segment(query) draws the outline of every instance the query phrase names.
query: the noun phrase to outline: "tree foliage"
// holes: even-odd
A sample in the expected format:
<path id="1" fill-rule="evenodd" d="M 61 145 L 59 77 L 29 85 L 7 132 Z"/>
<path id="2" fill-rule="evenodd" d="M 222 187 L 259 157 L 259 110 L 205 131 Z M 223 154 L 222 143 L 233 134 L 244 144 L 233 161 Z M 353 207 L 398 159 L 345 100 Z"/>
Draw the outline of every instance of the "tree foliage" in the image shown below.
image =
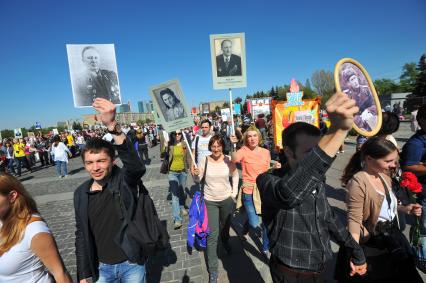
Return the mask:
<path id="1" fill-rule="evenodd" d="M 374 83 L 375 88 L 378 95 L 388 95 L 392 93 L 399 92 L 399 85 L 392 80 L 388 79 L 377 79 L 379 80 L 375 80 Z"/>
<path id="2" fill-rule="evenodd" d="M 420 59 L 416 69 L 417 69 L 418 73 L 413 91 L 413 94 L 418 97 L 425 97 L 426 95 L 426 54 L 423 54 Z"/>
<path id="3" fill-rule="evenodd" d="M 311 79 L 313 87 L 316 92 L 320 97 L 321 95 L 321 102 L 322 100 L 321 106 L 324 107 L 325 103 L 331 96 L 335 91 L 334 75 L 331 71 L 321 70 L 316 70 L 312 75 Z"/>
<path id="4" fill-rule="evenodd" d="M 414 62 L 410 62 L 412 63 L 407 63 L 403 66 L 399 84 L 400 84 L 400 91 L 403 92 L 413 92 L 415 85 L 417 77 L 419 73 L 416 67 L 416 63 Z"/>

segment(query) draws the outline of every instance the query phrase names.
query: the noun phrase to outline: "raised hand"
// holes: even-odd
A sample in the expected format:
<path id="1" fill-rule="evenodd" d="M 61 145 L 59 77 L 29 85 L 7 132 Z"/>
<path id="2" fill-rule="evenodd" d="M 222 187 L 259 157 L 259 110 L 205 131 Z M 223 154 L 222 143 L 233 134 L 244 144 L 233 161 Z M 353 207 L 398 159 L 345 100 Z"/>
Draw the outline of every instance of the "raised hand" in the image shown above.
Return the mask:
<path id="1" fill-rule="evenodd" d="M 360 109 L 356 105 L 355 100 L 351 99 L 345 94 L 341 92 L 336 92 L 326 103 L 326 110 L 329 116 L 330 122 L 331 120 L 331 125 L 330 130 L 342 130 L 347 131 L 351 129 L 354 121 L 354 115 L 358 113 Z"/>
<path id="2" fill-rule="evenodd" d="M 96 111 L 98 111 L 100 115 L 100 119 L 104 126 L 105 125 L 109 130 L 113 130 L 116 123 L 115 119 L 116 109 L 115 105 L 111 102 L 105 99 L 101 98 L 96 98 L 92 105 Z"/>

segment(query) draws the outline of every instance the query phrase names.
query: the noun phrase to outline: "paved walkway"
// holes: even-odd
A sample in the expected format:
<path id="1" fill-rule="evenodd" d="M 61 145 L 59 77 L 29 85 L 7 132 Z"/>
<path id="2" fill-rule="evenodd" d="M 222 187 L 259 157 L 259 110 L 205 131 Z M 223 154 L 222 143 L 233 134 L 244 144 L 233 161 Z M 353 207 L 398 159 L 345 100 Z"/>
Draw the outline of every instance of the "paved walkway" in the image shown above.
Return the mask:
<path id="1" fill-rule="evenodd" d="M 158 146 L 149 151 L 152 162 L 147 167 L 147 171 L 143 178 L 144 184 L 148 189 L 161 219 L 167 223 L 172 249 L 161 253 L 151 259 L 148 265 L 148 283 L 169 282 L 197 283 L 208 282 L 208 277 L 203 252 L 194 251 L 189 255 L 186 245 L 187 219 L 185 219 L 183 228 L 179 230 L 174 230 L 171 215 L 171 205 L 168 199 L 168 185 L 167 176 L 159 173 L 160 163 Z M 20 178 L 28 190 L 35 198 L 41 213 L 52 230 L 66 266 L 76 283 L 76 270 L 74 240 L 75 224 L 72 198 L 74 190 L 90 176 L 85 172 L 80 157 L 70 160 L 69 166 L 70 176 L 64 179 L 58 178 L 54 167 L 41 169 L 31 174 L 26 172 Z M 231 240 L 232 252 L 229 256 L 220 250 L 219 273 L 219 282 L 246 283 L 271 282 L 269 271 L 266 261 L 250 237 L 246 236 L 241 240 L 231 228 Z M 330 187 L 327 191 L 329 201 L 341 219 L 345 223 L 345 190 L 341 188 L 339 179 L 343 170 L 354 150 L 354 146 L 349 142 L 345 149 L 345 153 L 338 156 L 327 174 L 327 183 L 336 189 Z M 334 262 L 328 265 L 327 282 L 334 282 L 332 278 Z M 239 216 L 234 221 L 233 226 L 237 231 L 245 216 Z M 187 187 L 189 192 L 193 184 L 192 178 L 188 177 Z M 333 244 L 333 250 L 337 253 L 337 245 Z M 187 198 L 188 206 L 191 200 Z"/>

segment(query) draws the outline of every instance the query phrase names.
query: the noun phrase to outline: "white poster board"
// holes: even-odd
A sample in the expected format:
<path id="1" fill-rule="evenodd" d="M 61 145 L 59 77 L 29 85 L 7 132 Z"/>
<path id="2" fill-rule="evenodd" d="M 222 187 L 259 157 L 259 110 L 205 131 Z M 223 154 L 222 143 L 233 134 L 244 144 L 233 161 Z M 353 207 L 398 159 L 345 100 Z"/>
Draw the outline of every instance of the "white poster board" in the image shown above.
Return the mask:
<path id="1" fill-rule="evenodd" d="M 166 131 L 170 133 L 170 132 L 186 128 L 193 125 L 193 121 L 188 108 L 181 88 L 178 80 L 172 80 L 150 87 L 150 93 L 155 109 L 159 116 L 161 123 Z"/>
<path id="2" fill-rule="evenodd" d="M 66 44 L 69 65 L 72 88 L 74 102 L 74 106 L 78 108 L 87 107 L 91 107 L 95 98 L 104 98 L 118 105 L 122 104 L 115 53 L 114 44 Z"/>
<path id="3" fill-rule="evenodd" d="M 14 137 L 20 139 L 18 138 L 23 138 L 22 132 L 21 128 L 18 128 L 14 129 Z"/>
<path id="4" fill-rule="evenodd" d="M 231 34 L 222 34 L 210 35 L 211 61 L 212 67 L 213 89 L 220 89 L 241 88 L 246 87 L 247 83 L 245 46 L 245 33 L 233 33 Z"/>

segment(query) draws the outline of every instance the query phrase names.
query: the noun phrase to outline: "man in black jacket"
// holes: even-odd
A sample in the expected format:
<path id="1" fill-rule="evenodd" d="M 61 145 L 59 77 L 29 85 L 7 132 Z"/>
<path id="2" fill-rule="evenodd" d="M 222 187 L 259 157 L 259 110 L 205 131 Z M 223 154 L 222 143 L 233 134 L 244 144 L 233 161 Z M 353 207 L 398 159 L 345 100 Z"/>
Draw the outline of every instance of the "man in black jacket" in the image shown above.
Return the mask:
<path id="1" fill-rule="evenodd" d="M 358 112 L 358 108 L 353 100 L 343 93 L 336 93 L 326 102 L 326 107 L 331 123 L 330 130 L 320 139 L 320 130 L 314 126 L 301 122 L 293 124 L 284 130 L 282 139 L 284 152 L 288 162 L 281 176 L 276 176 L 266 173 L 259 175 L 256 181 L 262 196 L 262 215 L 268 228 L 271 252 L 270 271 L 274 282 L 323 282 L 325 263 L 333 257 L 329 238 L 333 237 L 338 243 L 347 247 L 352 253 L 351 268 L 351 275 L 357 273 L 361 275 L 366 272 L 365 256 L 361 248 L 345 228 L 338 220 L 329 205 L 325 191 L 325 174 L 331 165 L 338 150 L 352 126 L 354 117 Z"/>
<path id="2" fill-rule="evenodd" d="M 122 132 L 115 119 L 116 110 L 113 103 L 105 99 L 97 98 L 92 105 L 100 113 L 101 121 L 107 128 L 109 133 L 113 135 L 115 146 L 104 140 L 95 138 L 88 141 L 82 155 L 85 168 L 92 178 L 79 186 L 74 194 L 74 203 L 76 223 L 76 240 L 77 274 L 80 283 L 88 283 L 87 278 L 92 277 L 93 282 L 146 282 L 145 263 L 146 259 L 140 248 L 132 238 L 128 237 L 125 227 L 125 217 L 131 217 L 136 207 L 138 183 L 145 172 L 145 168 L 128 138 Z M 122 169 L 113 164 L 116 149 L 123 164 Z"/>

